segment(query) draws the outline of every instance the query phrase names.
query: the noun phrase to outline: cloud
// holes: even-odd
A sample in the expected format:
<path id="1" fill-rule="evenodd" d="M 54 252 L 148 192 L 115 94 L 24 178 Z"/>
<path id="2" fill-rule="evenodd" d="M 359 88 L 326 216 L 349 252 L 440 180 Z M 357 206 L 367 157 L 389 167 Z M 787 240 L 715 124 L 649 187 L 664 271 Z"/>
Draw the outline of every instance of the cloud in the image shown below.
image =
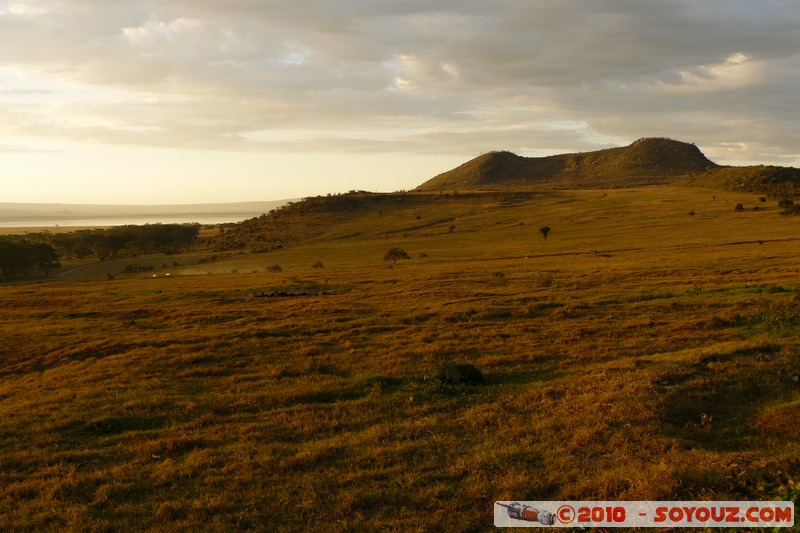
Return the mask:
<path id="1" fill-rule="evenodd" d="M 237 151 L 311 151 L 444 153 L 470 155 L 493 148 L 523 151 L 588 149 L 656 134 L 692 141 L 723 159 L 791 161 L 798 142 L 798 113 L 794 91 L 800 72 L 800 9 L 792 1 L 705 1 L 638 2 L 630 0 L 502 0 L 486 3 L 440 0 L 367 1 L 141 0 L 126 3 L 97 0 L 40 0 L 0 4 L 0 68 L 13 69 L 30 79 L 47 80 L 26 90 L 53 90 L 51 96 L 26 94 L 24 82 L 2 93 L 0 106 L 9 118 L 0 141 L 15 145 L 14 135 L 79 142 Z"/>
<path id="2" fill-rule="evenodd" d="M 53 153 L 53 151 L 51 150 L 33 149 L 25 146 L 9 144 L 0 144 L 0 154 L 32 154 Z"/>

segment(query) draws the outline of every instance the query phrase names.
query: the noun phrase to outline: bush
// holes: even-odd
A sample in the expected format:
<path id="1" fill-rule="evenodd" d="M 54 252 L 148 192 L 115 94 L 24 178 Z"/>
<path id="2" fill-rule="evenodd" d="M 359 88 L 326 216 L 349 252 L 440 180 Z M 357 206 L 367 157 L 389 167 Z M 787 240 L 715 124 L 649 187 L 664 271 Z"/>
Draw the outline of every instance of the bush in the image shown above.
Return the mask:
<path id="1" fill-rule="evenodd" d="M 739 203 L 735 205 L 735 211 L 740 212 L 744 211 L 744 207 L 743 204 Z"/>
<path id="2" fill-rule="evenodd" d="M 153 265 L 144 265 L 144 266 L 136 264 L 129 264 L 124 267 L 123 272 L 125 274 L 131 274 L 136 273 L 153 271 L 154 269 Z"/>
<path id="3" fill-rule="evenodd" d="M 273 273 L 281 273 L 283 270 L 281 266 L 277 265 L 273 265 L 267 268 L 268 272 Z"/>
<path id="4" fill-rule="evenodd" d="M 443 362 L 438 367 L 435 378 L 437 382 L 443 385 L 481 385 L 485 383 L 485 378 L 480 369 L 470 364 L 466 364 L 450 362 Z"/>
<path id="5" fill-rule="evenodd" d="M 539 227 L 539 231 L 542 235 L 544 239 L 546 241 L 551 230 L 552 229 L 548 226 L 544 226 L 540 228 Z"/>

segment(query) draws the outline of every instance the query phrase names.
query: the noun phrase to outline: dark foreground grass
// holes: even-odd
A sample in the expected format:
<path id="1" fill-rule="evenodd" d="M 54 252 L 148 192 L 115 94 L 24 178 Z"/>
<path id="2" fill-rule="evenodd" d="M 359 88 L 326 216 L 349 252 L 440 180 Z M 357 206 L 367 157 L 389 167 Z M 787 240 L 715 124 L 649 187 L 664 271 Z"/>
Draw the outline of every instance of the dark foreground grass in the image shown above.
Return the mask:
<path id="1" fill-rule="evenodd" d="M 0 288 L 0 529 L 85 531 L 306 530 L 492 530 L 492 504 L 498 500 L 595 499 L 755 499 L 797 497 L 792 482 L 800 478 L 800 395 L 799 288 L 795 244 L 722 246 L 714 242 L 684 250 L 658 232 L 634 250 L 592 254 L 491 258 L 492 250 L 508 250 L 508 239 L 488 240 L 475 260 L 453 248 L 453 260 L 413 257 L 391 268 L 380 259 L 388 248 L 423 240 L 345 241 L 334 245 L 287 249 L 268 257 L 244 255 L 229 260 L 243 274 L 179 275 L 158 278 L 14 285 Z M 281 274 L 264 270 L 272 264 L 285 265 Z M 323 260 L 325 268 L 312 268 L 311 256 Z M 609 249 L 623 249 L 622 242 L 609 241 Z"/>

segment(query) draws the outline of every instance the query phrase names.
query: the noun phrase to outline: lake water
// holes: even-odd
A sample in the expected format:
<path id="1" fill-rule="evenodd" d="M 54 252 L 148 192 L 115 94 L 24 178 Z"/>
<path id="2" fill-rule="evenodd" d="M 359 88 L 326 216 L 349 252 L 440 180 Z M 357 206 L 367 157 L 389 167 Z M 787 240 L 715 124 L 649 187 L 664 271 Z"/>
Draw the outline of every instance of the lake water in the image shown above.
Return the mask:
<path id="1" fill-rule="evenodd" d="M 251 213 L 249 214 L 226 214 L 222 215 L 206 214 L 192 214 L 168 216 L 163 215 L 115 217 L 82 218 L 70 219 L 45 219 L 39 220 L 33 219 L 0 221 L 0 228 L 35 228 L 50 229 L 58 227 L 98 227 L 132 225 L 191 223 L 210 224 L 231 223 L 240 222 L 247 219 L 259 216 L 262 213 Z"/>

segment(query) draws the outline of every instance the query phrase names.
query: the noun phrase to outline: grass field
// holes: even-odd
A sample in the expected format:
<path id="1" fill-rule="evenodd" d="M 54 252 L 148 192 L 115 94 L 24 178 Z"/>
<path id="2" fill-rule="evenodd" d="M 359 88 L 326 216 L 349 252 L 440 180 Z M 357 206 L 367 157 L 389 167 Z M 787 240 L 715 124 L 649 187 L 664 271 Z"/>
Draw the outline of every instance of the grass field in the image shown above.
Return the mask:
<path id="1" fill-rule="evenodd" d="M 298 215 L 281 230 L 294 236 L 282 248 L 264 253 L 194 253 L 67 265 L 51 279 L 0 285 L 0 530 L 54 529 L 79 531 L 314 530 L 490 531 L 494 500 L 794 499 L 800 477 L 800 237 L 797 218 L 782 216 L 774 200 L 762 203 L 755 195 L 660 187 L 642 189 L 444 197 L 433 194 L 351 214 Z M 486 376 L 483 385 L 446 383 L 436 377 L 448 361 L 472 365 Z M 392 246 L 406 250 L 411 258 L 393 264 L 382 259 Z M 129 263 L 154 266 L 152 272 L 124 275 Z M 537 230 L 545 224 L 553 228 L 546 241 Z"/>

